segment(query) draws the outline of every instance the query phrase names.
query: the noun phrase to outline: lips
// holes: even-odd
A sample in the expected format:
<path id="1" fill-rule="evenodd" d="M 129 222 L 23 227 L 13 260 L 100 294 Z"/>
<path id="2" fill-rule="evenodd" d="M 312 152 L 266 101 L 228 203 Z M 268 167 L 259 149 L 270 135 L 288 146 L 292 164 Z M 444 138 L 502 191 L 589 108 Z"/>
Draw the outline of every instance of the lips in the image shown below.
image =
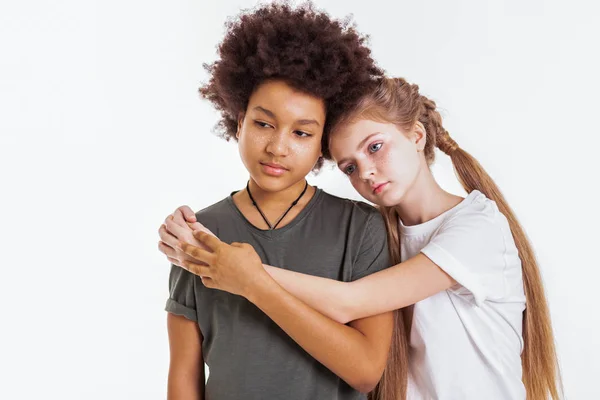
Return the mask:
<path id="1" fill-rule="evenodd" d="M 276 169 L 288 170 L 287 168 L 279 164 L 275 163 L 265 163 L 261 162 L 262 165 L 270 167 Z"/>
<path id="2" fill-rule="evenodd" d="M 277 177 L 281 176 L 287 172 L 288 170 L 287 168 L 279 164 L 275 163 L 264 163 L 260 162 L 262 170 L 265 174 L 270 176 Z"/>
<path id="3" fill-rule="evenodd" d="M 372 190 L 374 194 L 378 194 L 386 187 L 389 182 L 385 182 L 379 184 L 371 185 Z"/>

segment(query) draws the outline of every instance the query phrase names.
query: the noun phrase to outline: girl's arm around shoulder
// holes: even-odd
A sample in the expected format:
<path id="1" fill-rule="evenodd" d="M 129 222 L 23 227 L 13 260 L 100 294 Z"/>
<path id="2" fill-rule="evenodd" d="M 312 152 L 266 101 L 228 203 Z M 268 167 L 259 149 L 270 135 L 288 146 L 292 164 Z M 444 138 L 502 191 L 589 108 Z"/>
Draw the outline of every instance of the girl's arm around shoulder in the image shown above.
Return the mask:
<path id="1" fill-rule="evenodd" d="M 399 264 L 350 283 L 306 275 L 267 266 L 267 270 L 281 286 L 320 312 L 342 323 L 367 316 L 408 306 L 454 286 L 458 282 L 472 294 L 476 303 L 480 304 L 489 297 L 500 297 L 504 290 L 503 275 L 508 268 L 521 268 L 508 223 L 490 201 L 474 204 L 446 220 L 419 254 Z"/>
<path id="2" fill-rule="evenodd" d="M 421 253 L 411 259 L 353 282 L 343 282 L 294 272 L 269 266 L 264 266 L 272 277 L 288 291 L 322 313 L 339 322 L 344 323 L 358 319 L 402 308 L 420 301 L 449 288 L 456 284 L 455 280 L 432 261 Z"/>

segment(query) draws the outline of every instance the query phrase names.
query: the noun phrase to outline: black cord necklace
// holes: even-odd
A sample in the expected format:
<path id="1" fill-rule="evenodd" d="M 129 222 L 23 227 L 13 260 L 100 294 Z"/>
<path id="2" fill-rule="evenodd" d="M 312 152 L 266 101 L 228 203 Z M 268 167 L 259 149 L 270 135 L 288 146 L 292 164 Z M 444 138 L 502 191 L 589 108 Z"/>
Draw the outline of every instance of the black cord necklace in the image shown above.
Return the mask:
<path id="1" fill-rule="evenodd" d="M 304 188 L 302 192 L 299 196 L 283 214 L 277 221 L 273 227 L 257 204 L 252 195 L 249 188 L 249 180 L 246 189 L 252 202 L 253 206 L 255 206 L 259 212 L 263 219 L 269 227 L 270 230 L 274 230 L 289 212 L 298 202 L 306 192 L 308 185 L 307 180 Z"/>

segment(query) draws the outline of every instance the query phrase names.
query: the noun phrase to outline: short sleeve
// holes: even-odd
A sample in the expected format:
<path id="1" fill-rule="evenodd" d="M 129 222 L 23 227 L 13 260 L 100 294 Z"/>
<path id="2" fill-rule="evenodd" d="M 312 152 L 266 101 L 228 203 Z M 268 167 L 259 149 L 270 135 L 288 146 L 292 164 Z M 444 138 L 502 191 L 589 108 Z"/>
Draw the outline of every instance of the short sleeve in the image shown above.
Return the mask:
<path id="1" fill-rule="evenodd" d="M 189 272 L 178 266 L 172 264 L 169 279 L 169 297 L 166 303 L 165 310 L 174 314 L 182 316 L 193 321 L 198 321 L 197 316 L 195 294 L 195 276 Z"/>
<path id="2" fill-rule="evenodd" d="M 430 242 L 420 251 L 459 283 L 450 290 L 470 300 L 474 300 L 479 307 L 486 299 L 503 297 L 505 290 L 505 271 L 507 267 L 507 249 L 514 249 L 512 259 L 518 259 L 508 224 L 505 218 L 497 209 L 494 203 L 488 200 L 482 203 L 472 205 L 448 218 L 433 235 Z"/>
<path id="3" fill-rule="evenodd" d="M 382 270 L 391 266 L 391 260 L 388 247 L 387 233 L 385 223 L 380 213 L 374 210 L 367 220 L 363 233 L 361 243 L 359 247 L 359 252 L 353 265 L 352 281 L 356 280 Z"/>

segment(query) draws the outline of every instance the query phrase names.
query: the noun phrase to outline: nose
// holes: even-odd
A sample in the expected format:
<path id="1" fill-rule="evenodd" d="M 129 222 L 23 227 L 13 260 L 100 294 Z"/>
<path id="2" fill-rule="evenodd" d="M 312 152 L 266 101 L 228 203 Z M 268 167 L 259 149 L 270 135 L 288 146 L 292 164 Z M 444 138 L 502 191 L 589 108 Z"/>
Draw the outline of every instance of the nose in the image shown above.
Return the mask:
<path id="1" fill-rule="evenodd" d="M 358 173 L 361 180 L 366 181 L 370 180 L 375 174 L 375 166 L 371 163 L 367 161 L 363 160 L 362 162 L 358 163 L 357 168 L 358 166 Z"/>
<path id="2" fill-rule="evenodd" d="M 267 144 L 266 151 L 272 155 L 280 157 L 287 156 L 289 150 L 288 139 L 288 134 L 281 130 L 279 131 L 273 132 Z"/>

